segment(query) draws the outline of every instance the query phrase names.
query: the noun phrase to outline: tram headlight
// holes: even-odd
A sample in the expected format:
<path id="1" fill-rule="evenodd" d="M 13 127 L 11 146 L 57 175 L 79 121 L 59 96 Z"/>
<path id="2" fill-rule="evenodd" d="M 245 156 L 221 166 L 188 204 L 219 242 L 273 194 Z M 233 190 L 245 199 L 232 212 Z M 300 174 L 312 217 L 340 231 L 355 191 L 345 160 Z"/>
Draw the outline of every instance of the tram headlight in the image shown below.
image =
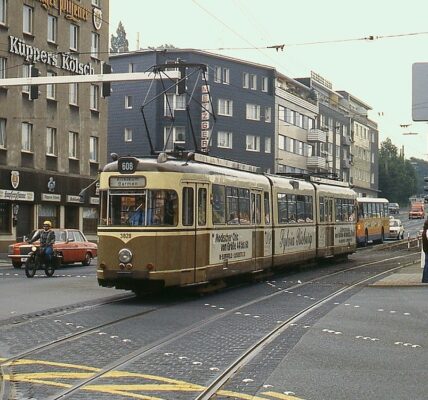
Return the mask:
<path id="1" fill-rule="evenodd" d="M 118 254 L 119 261 L 122 263 L 129 263 L 132 259 L 133 255 L 131 251 L 129 249 L 125 248 L 123 249 L 121 249 Z"/>

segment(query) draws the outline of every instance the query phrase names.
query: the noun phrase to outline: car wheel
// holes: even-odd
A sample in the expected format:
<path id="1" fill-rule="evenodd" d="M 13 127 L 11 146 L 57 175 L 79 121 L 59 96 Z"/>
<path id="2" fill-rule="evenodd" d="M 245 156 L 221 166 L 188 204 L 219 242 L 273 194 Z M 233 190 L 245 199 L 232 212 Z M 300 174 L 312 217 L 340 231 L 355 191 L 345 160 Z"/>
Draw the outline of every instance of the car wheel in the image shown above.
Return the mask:
<path id="1" fill-rule="evenodd" d="M 15 269 L 20 269 L 22 266 L 22 262 L 18 261 L 12 261 L 12 264 Z"/>
<path id="2" fill-rule="evenodd" d="M 91 264 L 92 257 L 90 253 L 89 252 L 85 254 L 85 258 L 82 262 L 83 267 L 84 266 L 87 266 Z"/>

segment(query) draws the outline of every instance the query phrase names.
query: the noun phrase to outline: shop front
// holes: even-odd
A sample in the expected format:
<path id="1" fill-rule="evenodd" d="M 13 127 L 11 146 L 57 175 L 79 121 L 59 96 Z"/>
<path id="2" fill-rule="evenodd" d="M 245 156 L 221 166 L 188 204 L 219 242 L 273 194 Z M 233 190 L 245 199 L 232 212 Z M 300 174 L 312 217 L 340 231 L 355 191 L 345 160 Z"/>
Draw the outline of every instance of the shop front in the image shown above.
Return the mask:
<path id="1" fill-rule="evenodd" d="M 28 236 L 31 231 L 42 226 L 44 220 L 48 220 L 52 222 L 53 227 L 64 228 L 76 228 L 82 230 L 90 240 L 96 241 L 96 230 L 98 218 L 98 208 L 99 200 L 96 186 L 91 184 L 95 179 L 74 177 L 57 174 L 13 169 L 0 169 L 0 252 L 6 252 L 9 244 L 22 240 L 24 236 Z M 79 193 L 88 186 L 87 195 L 82 203 Z"/>

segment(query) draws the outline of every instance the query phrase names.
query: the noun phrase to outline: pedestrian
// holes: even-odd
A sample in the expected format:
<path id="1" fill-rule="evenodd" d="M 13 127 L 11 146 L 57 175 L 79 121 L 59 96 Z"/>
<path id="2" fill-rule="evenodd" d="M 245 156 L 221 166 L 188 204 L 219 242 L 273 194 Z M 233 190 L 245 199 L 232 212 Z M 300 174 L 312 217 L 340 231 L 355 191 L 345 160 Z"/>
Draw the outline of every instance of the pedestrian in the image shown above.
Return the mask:
<path id="1" fill-rule="evenodd" d="M 424 271 L 423 269 L 422 283 L 428 283 L 428 221 L 427 219 L 424 223 L 422 235 L 422 239 L 423 249 L 425 256 Z"/>

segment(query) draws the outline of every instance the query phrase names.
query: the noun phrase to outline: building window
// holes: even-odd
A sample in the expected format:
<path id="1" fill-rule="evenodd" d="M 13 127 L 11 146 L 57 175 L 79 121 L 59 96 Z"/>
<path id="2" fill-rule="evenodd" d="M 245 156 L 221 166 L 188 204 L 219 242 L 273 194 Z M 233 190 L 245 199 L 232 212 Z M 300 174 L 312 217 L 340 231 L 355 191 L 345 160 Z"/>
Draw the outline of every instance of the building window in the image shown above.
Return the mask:
<path id="1" fill-rule="evenodd" d="M 218 133 L 218 147 L 221 148 L 232 148 L 232 132 L 228 132 L 220 131 Z"/>
<path id="2" fill-rule="evenodd" d="M 0 118 L 0 148 L 6 148 L 6 119 Z"/>
<path id="3" fill-rule="evenodd" d="M 33 148 L 32 143 L 32 141 L 33 125 L 29 123 L 25 122 L 23 123 L 22 124 L 22 136 L 21 138 L 22 142 L 21 147 L 22 151 L 26 151 L 31 152 Z"/>
<path id="4" fill-rule="evenodd" d="M 24 5 L 23 8 L 23 33 L 32 34 L 33 32 L 33 8 L 26 5 Z"/>
<path id="5" fill-rule="evenodd" d="M 260 106 L 258 105 L 250 104 L 246 104 L 246 119 L 253 120 L 260 120 Z"/>
<path id="6" fill-rule="evenodd" d="M 96 58 L 98 58 L 99 54 L 100 42 L 100 36 L 98 33 L 94 32 L 92 32 L 91 35 L 91 57 Z"/>
<path id="7" fill-rule="evenodd" d="M 5 79 L 6 77 L 6 71 L 7 59 L 3 57 L 0 57 L 0 79 Z"/>
<path id="8" fill-rule="evenodd" d="M 257 76 L 254 74 L 250 74 L 250 89 L 252 90 L 256 90 L 257 88 Z"/>
<path id="9" fill-rule="evenodd" d="M 70 159 L 71 158 L 77 159 L 78 157 L 78 133 L 76 132 L 69 132 L 69 149 L 68 153 Z"/>
<path id="10" fill-rule="evenodd" d="M 46 146 L 46 153 L 47 155 L 56 156 L 57 154 L 57 132 L 56 128 L 47 127 Z"/>
<path id="11" fill-rule="evenodd" d="M 99 109 L 99 86 L 97 85 L 91 84 L 90 91 L 90 109 L 96 111 L 100 110 Z"/>
<path id="12" fill-rule="evenodd" d="M 98 141 L 98 137 L 92 136 L 90 137 L 89 156 L 89 161 L 92 162 L 98 162 L 99 160 Z"/>
<path id="13" fill-rule="evenodd" d="M 265 118 L 264 116 L 265 122 L 266 122 L 270 123 L 271 121 L 271 107 L 265 107 Z"/>
<path id="14" fill-rule="evenodd" d="M 260 151 L 260 137 L 253 135 L 246 135 L 246 150 L 249 151 Z"/>
<path id="15" fill-rule="evenodd" d="M 233 101 L 231 100 L 222 99 L 218 99 L 218 115 L 231 116 L 233 116 Z"/>
<path id="16" fill-rule="evenodd" d="M 135 65 L 134 63 L 129 63 L 128 66 L 128 71 L 129 73 L 133 73 L 136 72 Z"/>
<path id="17" fill-rule="evenodd" d="M 31 65 L 25 64 L 23 65 L 22 66 L 22 77 L 25 78 L 30 77 L 31 75 Z M 30 93 L 30 85 L 23 85 L 22 88 L 22 92 L 25 93 Z"/>
<path id="18" fill-rule="evenodd" d="M 7 0 L 0 0 L 0 24 L 6 24 L 7 22 Z"/>
<path id="19" fill-rule="evenodd" d="M 96 234 L 97 232 L 98 214 L 99 216 L 98 211 L 96 207 L 84 207 L 83 210 L 83 232 L 86 234 Z"/>
<path id="20" fill-rule="evenodd" d="M 69 86 L 69 104 L 78 106 L 78 84 L 76 83 L 70 83 Z"/>
<path id="21" fill-rule="evenodd" d="M 133 107 L 133 96 L 125 96 L 125 108 L 128 109 L 132 109 Z"/>
<path id="22" fill-rule="evenodd" d="M 174 150 L 175 145 L 178 144 L 185 144 L 185 127 L 179 127 L 181 126 L 173 127 L 169 126 L 164 128 L 164 136 L 165 150 Z"/>
<path id="23" fill-rule="evenodd" d="M 266 137 L 265 140 L 265 153 L 271 153 L 271 139 L 270 137 Z"/>
<path id="24" fill-rule="evenodd" d="M 230 82 L 230 72 L 229 68 L 224 68 L 217 66 L 216 66 L 214 70 L 214 81 L 218 83 L 229 84 Z"/>
<path id="25" fill-rule="evenodd" d="M 70 49 L 76 51 L 78 50 L 79 42 L 79 26 L 72 24 L 70 26 Z"/>
<path id="26" fill-rule="evenodd" d="M 47 40 L 50 42 L 56 43 L 57 41 L 57 17 L 50 15 L 48 15 L 48 23 L 47 36 Z"/>
<path id="27" fill-rule="evenodd" d="M 186 94 L 178 95 L 171 93 L 169 93 L 164 96 L 164 116 L 166 116 L 170 117 L 174 116 L 174 110 L 185 110 L 186 108 Z"/>
<path id="28" fill-rule="evenodd" d="M 268 92 L 268 78 L 266 77 L 262 77 L 261 82 L 261 88 L 262 92 Z"/>
<path id="29" fill-rule="evenodd" d="M 244 71 L 243 76 L 243 88 L 249 88 L 249 73 L 245 73 Z"/>
<path id="30" fill-rule="evenodd" d="M 56 89 L 55 84 L 49 84 L 45 87 L 47 87 L 47 93 L 46 95 L 48 99 L 55 99 L 56 97 Z M 48 71 L 47 74 L 48 77 L 52 77 L 57 75 L 54 72 Z"/>
<path id="31" fill-rule="evenodd" d="M 92 0 L 92 5 L 94 5 L 98 7 L 100 7 L 101 0 Z"/>
<path id="32" fill-rule="evenodd" d="M 132 142 L 133 138 L 132 139 L 133 134 L 133 130 L 130 128 L 125 128 L 124 133 L 124 141 L 127 142 Z"/>

